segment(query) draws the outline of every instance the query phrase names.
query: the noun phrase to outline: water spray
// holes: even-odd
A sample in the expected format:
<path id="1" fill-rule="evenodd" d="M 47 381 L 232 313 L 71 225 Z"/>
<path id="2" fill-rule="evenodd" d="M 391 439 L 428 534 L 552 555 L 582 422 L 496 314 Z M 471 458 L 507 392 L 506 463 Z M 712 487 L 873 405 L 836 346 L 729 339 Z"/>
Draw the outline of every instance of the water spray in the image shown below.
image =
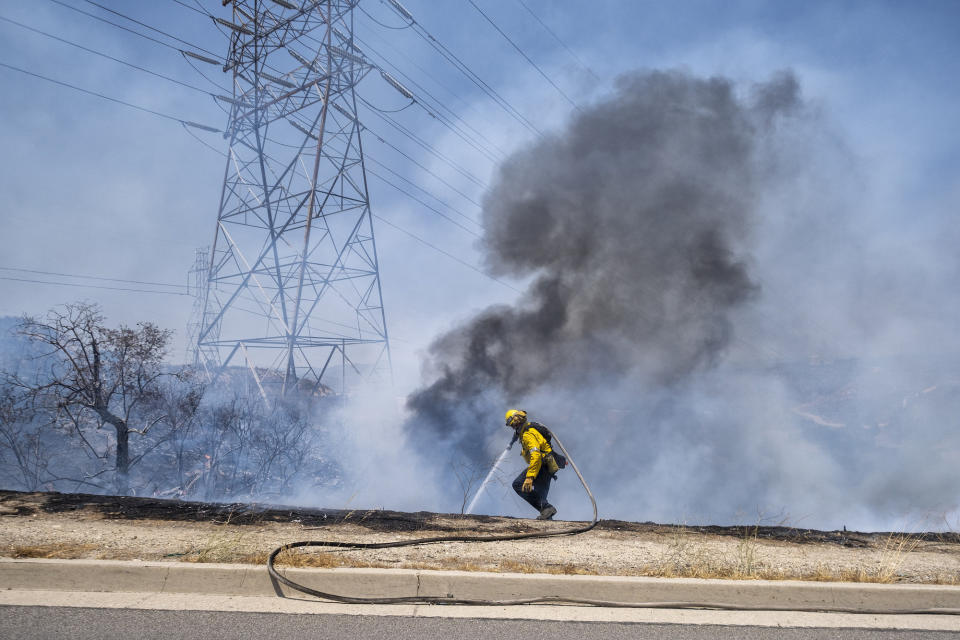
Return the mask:
<path id="1" fill-rule="evenodd" d="M 496 460 L 465 511 L 466 516 L 472 514 L 474 508 L 479 498 L 483 493 L 499 466 L 505 459 L 514 444 L 518 439 L 518 434 L 514 432 L 514 435 L 510 442 Z"/>

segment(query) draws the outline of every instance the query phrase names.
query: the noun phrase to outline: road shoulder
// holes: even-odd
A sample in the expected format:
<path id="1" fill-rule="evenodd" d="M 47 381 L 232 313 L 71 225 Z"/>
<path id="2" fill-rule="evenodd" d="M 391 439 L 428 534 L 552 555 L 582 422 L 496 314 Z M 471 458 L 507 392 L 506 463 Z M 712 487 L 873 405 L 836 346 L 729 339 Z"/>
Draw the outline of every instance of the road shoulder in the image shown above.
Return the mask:
<path id="1" fill-rule="evenodd" d="M 343 615 L 436 618 L 570 621 L 607 623 L 708 625 L 800 628 L 846 628 L 935 631 L 960 631 L 960 620 L 955 616 L 923 615 L 890 615 L 762 611 L 756 612 L 654 609 L 612 609 L 592 607 L 558 606 L 473 607 L 426 605 L 344 605 L 318 601 L 307 597 L 280 598 L 276 597 L 120 592 L 73 592 L 38 590 L 0 590 L 0 606 L 66 607 L 106 609 L 201 611 L 295 614 L 302 615 Z"/>

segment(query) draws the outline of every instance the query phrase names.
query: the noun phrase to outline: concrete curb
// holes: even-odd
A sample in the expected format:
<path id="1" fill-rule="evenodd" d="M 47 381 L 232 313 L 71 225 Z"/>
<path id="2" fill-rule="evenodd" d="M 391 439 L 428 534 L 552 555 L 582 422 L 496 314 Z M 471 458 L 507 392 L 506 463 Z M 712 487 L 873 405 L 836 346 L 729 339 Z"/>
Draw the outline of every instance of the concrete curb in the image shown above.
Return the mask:
<path id="1" fill-rule="evenodd" d="M 460 598 L 502 600 L 551 596 L 635 603 L 721 603 L 742 607 L 811 610 L 895 611 L 960 608 L 960 587 L 931 585 L 894 585 L 784 581 L 751 581 L 519 574 L 391 569 L 289 569 L 284 573 L 292 580 L 325 592 L 354 597 L 451 596 Z M 119 592 L 251 596 L 303 596 L 273 583 L 264 566 L 166 562 L 16 559 L 0 559 L 0 589 L 90 592 Z"/>

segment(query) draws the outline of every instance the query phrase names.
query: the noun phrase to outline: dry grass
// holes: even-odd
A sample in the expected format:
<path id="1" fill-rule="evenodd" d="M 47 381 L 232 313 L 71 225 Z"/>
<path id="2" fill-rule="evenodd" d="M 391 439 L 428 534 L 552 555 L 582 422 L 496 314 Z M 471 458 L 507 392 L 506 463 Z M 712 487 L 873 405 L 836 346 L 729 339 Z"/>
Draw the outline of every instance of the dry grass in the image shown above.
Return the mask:
<path id="1" fill-rule="evenodd" d="M 237 547 L 242 540 L 244 534 L 211 536 L 207 544 L 196 550 L 192 549 L 185 551 L 180 560 L 185 562 L 202 563 L 213 563 L 236 562 L 238 555 Z"/>
<path id="2" fill-rule="evenodd" d="M 697 535 L 691 532 L 683 524 L 667 529 L 667 539 L 665 550 L 655 562 L 638 568 L 625 570 L 622 575 L 674 578 L 709 578 L 732 577 L 736 570 L 727 563 L 711 554 L 705 545 L 698 543 L 699 539 Z"/>
<path id="3" fill-rule="evenodd" d="M 619 573 L 623 575 L 676 578 L 790 580 L 837 582 L 892 583 L 901 579 L 900 570 L 908 554 L 916 550 L 922 541 L 919 536 L 892 532 L 885 540 L 876 561 L 858 566 L 837 568 L 820 565 L 808 572 L 790 572 L 765 565 L 759 551 L 757 526 L 744 528 L 733 558 L 724 558 L 711 554 L 698 538 L 682 525 L 668 529 L 666 550 L 656 563 Z M 930 581 L 936 584 L 960 584 L 960 575 L 946 573 L 932 576 Z"/>
<path id="4" fill-rule="evenodd" d="M 921 541 L 920 537 L 915 535 L 890 533 L 884 543 L 879 564 L 874 573 L 878 582 L 893 582 L 897 575 L 905 559 L 906 555 L 916 550 Z"/>
<path id="5" fill-rule="evenodd" d="M 426 570 L 471 571 L 469 572 L 489 571 L 494 570 L 490 567 L 477 564 L 477 563 L 456 558 L 444 558 L 430 562 L 405 562 L 398 565 L 398 568 Z"/>
<path id="6" fill-rule="evenodd" d="M 361 559 L 338 553 L 319 553 L 293 549 L 278 558 L 277 566 L 333 568 L 341 567 L 362 568 L 396 568 L 431 570 L 490 571 L 505 573 L 571 575 L 600 575 L 611 573 L 615 575 L 678 578 L 781 580 L 805 580 L 809 581 L 887 583 L 895 582 L 906 554 L 916 549 L 920 541 L 918 537 L 905 534 L 893 534 L 885 541 L 876 562 L 855 567 L 834 567 L 819 565 L 812 571 L 800 573 L 765 566 L 758 552 L 757 528 L 747 528 L 733 553 L 728 552 L 728 557 L 718 557 L 684 527 L 675 527 L 669 533 L 669 542 L 663 556 L 655 563 L 638 567 L 626 567 L 614 572 L 604 572 L 590 566 L 576 563 L 542 564 L 506 559 L 490 563 L 482 563 L 455 558 L 440 558 L 432 561 L 404 562 L 389 564 Z M 960 585 L 960 574 L 943 573 L 930 578 L 934 584 Z M 243 556 L 235 561 L 261 564 L 266 562 L 266 552 Z"/>
<path id="7" fill-rule="evenodd" d="M 737 547 L 737 558 L 736 577 L 743 579 L 755 578 L 760 570 L 757 555 L 757 542 L 759 525 L 755 525 L 752 529 L 749 527 L 743 527 L 743 531 Z"/>
<path id="8" fill-rule="evenodd" d="M 360 560 L 340 553 L 318 552 L 313 552 L 301 549 L 294 549 L 278 555 L 275 565 L 279 568 L 390 568 L 388 564 L 381 562 Z M 269 553 L 261 552 L 241 557 L 237 562 L 248 562 L 256 564 L 266 564 Z"/>
<path id="9" fill-rule="evenodd" d="M 522 573 L 528 574 L 543 573 L 558 575 L 597 575 L 596 571 L 586 566 L 569 563 L 544 566 L 507 559 L 499 562 L 486 564 L 458 558 L 441 558 L 430 561 L 400 562 L 389 564 L 382 562 L 365 560 L 341 554 L 331 553 L 315 553 L 298 550 L 292 550 L 277 557 L 277 567 L 346 568 L 397 568 L 419 570 L 439 570 L 477 572 Z M 235 561 L 256 564 L 265 564 L 268 554 L 264 553 L 245 555 Z"/>
<path id="10" fill-rule="evenodd" d="M 737 540 L 708 536 L 681 525 L 659 529 L 657 551 L 652 551 L 634 564 L 598 566 L 584 562 L 565 562 L 559 558 L 534 558 L 531 562 L 522 556 L 503 558 L 502 554 L 466 559 L 460 556 L 442 553 L 438 557 L 396 556 L 386 561 L 361 551 L 337 551 L 313 549 L 291 549 L 277 558 L 277 567 L 350 568 L 396 568 L 429 570 L 484 571 L 527 574 L 540 573 L 559 575 L 604 575 L 743 580 L 797 580 L 831 582 L 890 583 L 905 581 L 945 585 L 960 585 L 960 571 L 935 566 L 919 576 L 916 562 L 908 562 L 911 553 L 925 551 L 929 554 L 921 536 L 904 533 L 892 533 L 876 541 L 846 562 L 807 564 L 802 567 L 775 566 L 778 557 L 769 542 L 758 540 L 758 526 L 743 527 Z M 271 548 L 259 549 L 265 542 L 232 527 L 200 538 L 201 542 L 176 553 L 161 555 L 163 551 L 145 552 L 144 548 L 131 545 L 119 547 L 77 542 L 18 544 L 0 550 L 0 554 L 16 558 L 65 559 L 97 558 L 102 559 L 161 559 L 200 563 L 231 562 L 263 566 Z M 361 521 L 369 516 L 370 511 L 359 511 L 349 514 Z M 931 566 L 928 558 L 924 566 Z"/>
<path id="11" fill-rule="evenodd" d="M 100 547 L 94 544 L 54 543 L 52 544 L 28 545 L 17 545 L 12 548 L 12 557 L 17 558 L 65 559 L 79 559 L 88 557 Z"/>
<path id="12" fill-rule="evenodd" d="M 572 563 L 564 563 L 566 564 L 553 565 L 547 566 L 544 572 L 551 574 L 560 575 L 595 575 L 597 572 L 589 567 Z"/>
<path id="13" fill-rule="evenodd" d="M 276 564 L 281 568 L 397 568 L 431 570 L 486 571 L 505 573 L 571 575 L 613 575 L 675 578 L 786 580 L 833 582 L 891 583 L 903 580 L 900 570 L 908 554 L 917 549 L 922 539 L 908 534 L 890 534 L 884 541 L 875 560 L 850 567 L 837 567 L 821 564 L 811 571 L 793 572 L 765 566 L 758 552 L 757 528 L 746 528 L 734 552 L 727 551 L 726 557 L 720 555 L 682 525 L 670 529 L 665 551 L 655 562 L 642 566 L 624 567 L 614 571 L 600 571 L 589 565 L 573 563 L 542 564 L 506 559 L 486 563 L 449 557 L 426 561 L 388 563 L 381 561 L 364 559 L 356 554 L 300 549 L 289 550 L 278 556 Z M 244 550 L 241 545 L 243 534 L 213 536 L 203 547 L 174 555 L 181 561 L 199 563 L 229 562 L 264 565 L 270 552 Z M 11 548 L 9 555 L 15 558 L 40 558 L 45 559 L 116 558 L 116 554 L 104 552 L 96 544 L 52 543 L 32 545 L 18 545 Z M 960 572 L 942 572 L 928 577 L 924 582 L 945 585 L 960 585 Z"/>
<path id="14" fill-rule="evenodd" d="M 536 573 L 544 573 L 556 575 L 597 575 L 597 571 L 587 566 L 570 563 L 564 563 L 545 565 L 537 565 L 511 560 L 501 560 L 494 570 L 503 573 L 523 573 L 527 574 Z"/>
<path id="15" fill-rule="evenodd" d="M 922 541 L 919 536 L 902 533 L 890 533 L 883 543 L 878 559 L 873 563 L 868 563 L 855 567 L 832 568 L 820 564 L 814 571 L 798 577 L 797 579 L 830 582 L 854 582 L 887 584 L 897 582 L 901 579 L 900 570 L 908 554 L 916 550 Z M 935 578 L 935 584 L 956 584 L 957 577 L 942 573 Z"/>

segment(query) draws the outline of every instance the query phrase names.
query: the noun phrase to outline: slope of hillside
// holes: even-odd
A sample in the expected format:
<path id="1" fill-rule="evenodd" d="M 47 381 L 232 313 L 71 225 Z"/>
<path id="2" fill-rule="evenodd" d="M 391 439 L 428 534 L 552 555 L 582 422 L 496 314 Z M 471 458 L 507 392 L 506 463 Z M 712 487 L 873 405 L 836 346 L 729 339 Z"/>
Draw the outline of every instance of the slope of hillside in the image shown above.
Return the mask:
<path id="1" fill-rule="evenodd" d="M 831 580 L 960 584 L 960 536 L 956 533 L 891 533 L 829 532 L 781 527 L 699 527 L 604 520 L 591 532 L 576 536 L 491 543 L 445 543 L 370 551 L 307 551 L 282 555 L 280 564 L 304 566 L 384 567 L 610 575 Z M 281 544 L 301 540 L 387 541 L 455 534 L 480 535 L 562 530 L 576 525 L 569 522 L 545 522 L 502 517 L 358 510 L 350 511 L 239 504 L 216 504 L 142 498 L 73 494 L 0 492 L 0 554 L 11 557 L 130 559 L 170 561 L 264 563 L 267 553 Z"/>

